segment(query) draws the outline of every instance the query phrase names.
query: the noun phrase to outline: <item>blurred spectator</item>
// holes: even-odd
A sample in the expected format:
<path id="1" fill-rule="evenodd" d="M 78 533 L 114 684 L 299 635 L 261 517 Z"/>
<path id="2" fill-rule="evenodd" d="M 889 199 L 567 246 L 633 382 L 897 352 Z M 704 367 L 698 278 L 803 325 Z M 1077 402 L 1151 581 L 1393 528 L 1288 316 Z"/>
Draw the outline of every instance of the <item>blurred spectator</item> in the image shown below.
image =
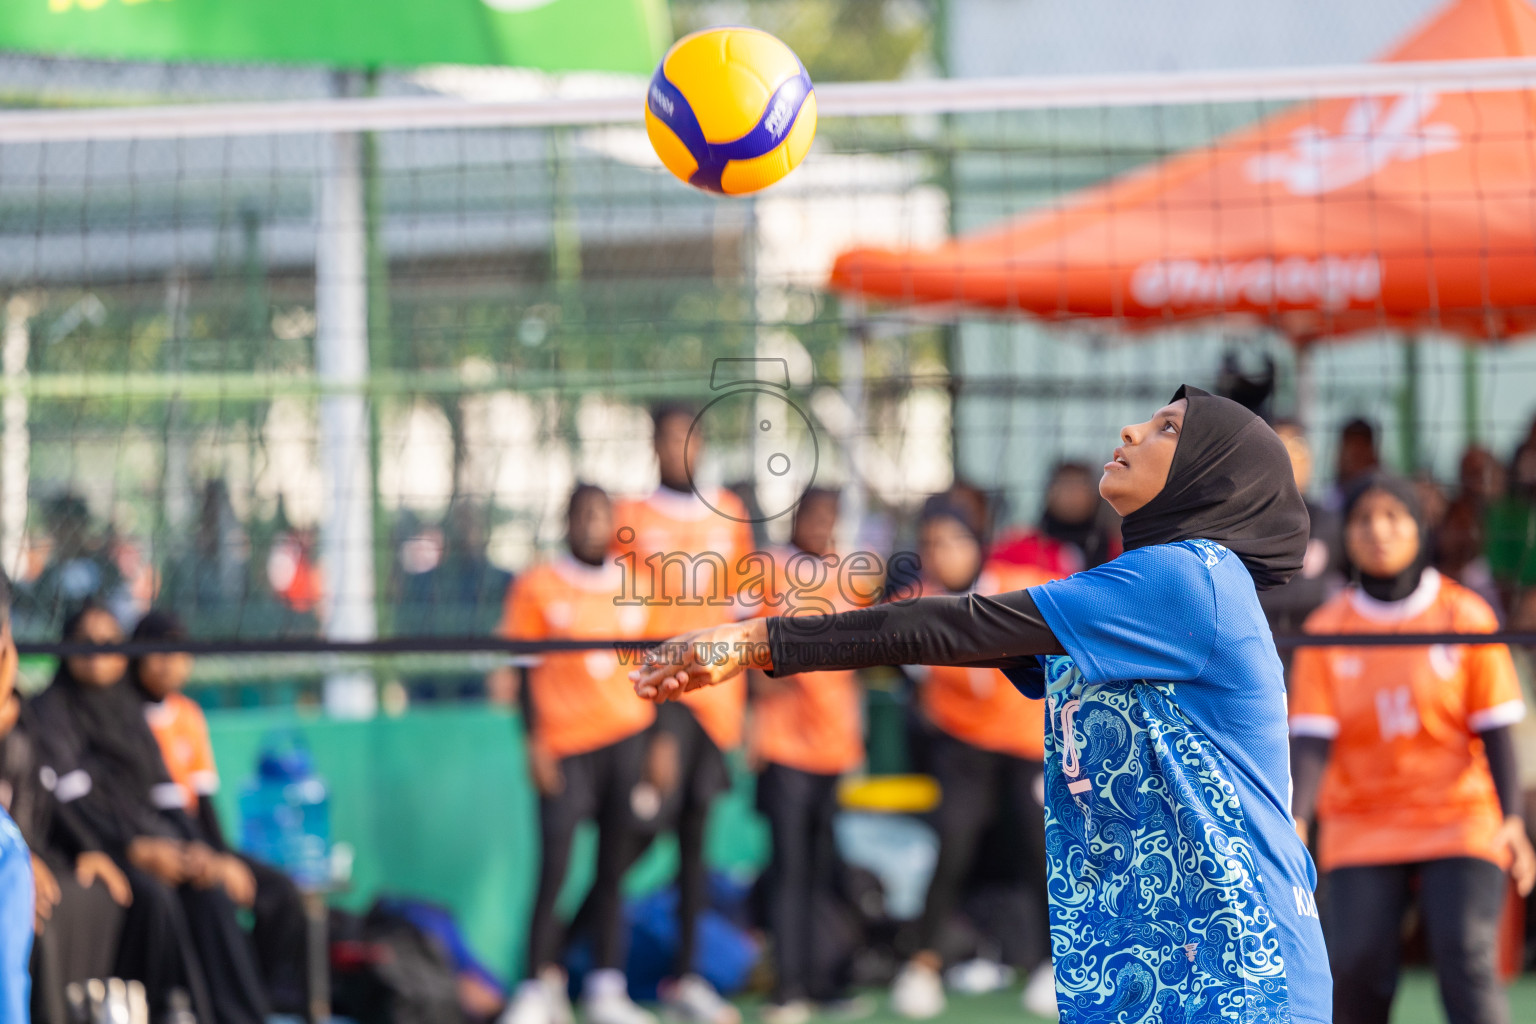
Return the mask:
<path id="1" fill-rule="evenodd" d="M 1442 524 L 1448 508 L 1449 500 L 1445 491 L 1428 470 L 1422 470 L 1414 474 L 1412 483 L 1417 495 L 1423 523 L 1429 535 L 1433 536 Z"/>
<path id="2" fill-rule="evenodd" d="M 1536 856 L 1526 835 L 1512 729 L 1526 711 L 1506 646 L 1485 644 L 1461 646 L 1306 647 L 1296 654 L 1290 687 L 1294 816 L 1304 834 L 1315 810 L 1320 832 L 1319 865 L 1330 883 L 1323 921 L 1335 980 L 1335 1018 L 1342 1022 L 1387 1020 L 1396 987 L 1403 919 L 1415 902 L 1423 919 L 1448 1018 L 1460 1022 L 1508 1020 L 1508 1005 L 1496 971 L 1497 934 L 1510 871 L 1526 894 L 1536 879 Z M 1310 616 L 1305 627 L 1311 634 L 1493 632 L 1498 624 L 1484 601 L 1426 565 L 1426 527 L 1412 483 L 1383 473 L 1358 479 L 1344 509 L 1347 558 L 1358 583 Z"/>
<path id="3" fill-rule="evenodd" d="M 991 553 L 991 559 L 1003 564 L 1035 566 L 1054 576 L 1061 576 L 1102 564 L 1120 553 L 1118 527 L 1114 514 L 1098 493 L 1096 476 L 1086 464 L 1063 461 L 1054 468 L 1047 482 L 1044 508 L 1037 528 L 1010 531 L 999 538 Z"/>
<path id="4" fill-rule="evenodd" d="M 230 850 L 212 800 L 220 783 L 207 724 L 201 708 L 182 692 L 191 675 L 194 659 L 184 652 L 143 654 L 129 662 L 128 681 L 143 703 L 133 710 L 148 722 L 173 788 L 162 791 L 167 797 L 161 807 L 174 813 L 176 796 L 190 836 L 209 846 L 208 879 L 222 885 L 236 904 L 252 912 L 252 943 L 269 1000 L 275 1012 L 304 1015 L 308 1012 L 307 969 L 307 922 L 299 890 L 280 870 Z M 135 626 L 134 641 L 179 642 L 189 639 L 179 620 L 167 612 L 151 611 Z"/>
<path id="5" fill-rule="evenodd" d="M 729 491 L 695 492 L 693 470 L 703 455 L 708 438 L 694 427 L 694 410 L 677 404 L 663 404 L 652 411 L 659 486 L 648 498 L 617 503 L 613 517 L 618 559 L 634 558 L 629 565 L 648 567 L 638 582 L 650 608 L 652 635 L 667 637 L 722 623 L 733 616 L 730 603 L 699 600 L 701 592 L 734 597 L 742 578 L 742 557 L 755 549 L 745 507 Z M 646 779 L 662 796 L 662 808 L 655 819 L 678 836 L 678 941 L 671 980 L 658 993 L 667 1013 L 698 1024 L 737 1024 L 741 1014 L 695 971 L 699 920 L 706 907 L 708 879 L 704 851 L 710 807 L 731 785 L 725 755 L 742 744 L 745 722 L 746 679 L 741 677 L 659 706 L 647 756 Z M 703 557 L 709 567 L 699 573 L 697 561 L 689 568 L 685 559 Z"/>
<path id="6" fill-rule="evenodd" d="M 1456 498 L 1468 500 L 1480 513 L 1505 494 L 1507 485 L 1507 477 L 1505 468 L 1494 454 L 1484 447 L 1474 445 L 1468 447 L 1460 460 L 1458 477 L 1460 487 Z"/>
<path id="7" fill-rule="evenodd" d="M 250 542 L 247 532 L 235 513 L 224 480 L 214 479 L 205 482 L 190 547 L 178 545 L 166 569 L 164 583 L 155 602 L 162 607 L 175 608 L 198 628 L 220 636 L 237 633 L 243 625 L 241 618 L 249 595 Z"/>
<path id="8" fill-rule="evenodd" d="M 1341 509 L 1352 484 L 1357 480 L 1380 465 L 1376 429 L 1370 421 L 1357 417 L 1346 422 L 1341 429 L 1337 455 L 1335 483 L 1325 503 L 1329 509 L 1336 512 Z"/>
<path id="9" fill-rule="evenodd" d="M 46 887 L 47 876 L 35 870 L 36 863 L 20 830 L 10 814 L 10 800 L 5 800 L 6 810 L 0 810 L 0 1016 L 9 1021 L 30 1021 L 29 1002 L 30 985 L 29 964 L 32 952 L 34 930 L 51 914 L 53 893 Z M 14 724 L 14 716 L 10 714 L 18 659 L 9 629 L 8 600 L 4 609 L 4 628 L 0 632 L 0 713 L 0 736 Z"/>
<path id="10" fill-rule="evenodd" d="M 956 480 L 944 494 L 949 502 L 964 513 L 972 528 L 985 546 L 989 543 L 994 523 L 994 504 L 987 492 L 978 486 L 963 480 Z"/>
<path id="11" fill-rule="evenodd" d="M 488 557 L 487 510 L 462 500 L 451 506 L 442 525 L 420 523 L 401 543 L 395 568 L 399 572 L 397 618 L 414 635 L 484 635 L 493 631 L 499 619 L 503 599 L 512 576 L 491 563 Z"/>
<path id="12" fill-rule="evenodd" d="M 60 849 L 52 832 L 54 788 L 45 785 L 34 742 L 19 726 L 21 703 L 14 687 L 18 659 L 10 623 L 11 588 L 8 580 L 0 573 L 0 809 L 0 832 L 8 833 L 10 851 L 25 857 L 29 867 L 13 862 L 9 868 L 29 872 L 31 885 L 23 885 L 13 872 L 0 896 L 0 916 L 25 933 L 35 932 L 30 955 L 31 992 L 29 1017 L 25 1001 L 27 955 L 14 932 L 4 946 L 5 963 L 0 966 L 0 1010 L 6 1020 L 30 1020 L 38 1024 L 70 1024 L 64 990 L 69 984 L 111 975 L 117 953 L 123 916 L 117 902 L 130 899 L 126 880 L 100 852 L 92 855 Z M 32 903 L 23 907 L 11 901 L 22 895 Z"/>
<path id="13" fill-rule="evenodd" d="M 1045 856 L 1042 811 L 1036 788 L 1043 785 L 1044 703 L 1025 698 L 997 669 L 956 666 L 912 667 L 904 670 L 918 687 L 913 736 L 944 796 L 935 823 L 940 839 L 939 853 L 913 943 L 915 950 L 892 985 L 891 1002 L 897 1013 L 910 1018 L 932 1017 L 943 1011 L 946 1002 L 942 981 L 944 933 L 959 906 L 985 838 L 994 825 L 1007 820 L 1022 826 L 1012 851 L 1014 886 L 1034 895 L 1035 919 L 1021 923 L 1033 939 L 1019 945 L 1034 950 L 1036 961 L 1017 965 L 1027 970 L 1037 968 L 1046 948 Z M 1053 574 L 1036 566 L 983 563 L 983 548 L 966 511 L 941 494 L 926 501 L 918 533 L 923 594 L 998 594 L 1047 582 Z M 1056 1002 L 1048 961 L 1026 987 L 1026 1005 L 1037 1014 Z"/>
<path id="14" fill-rule="evenodd" d="M 1536 714 L 1528 714 L 1513 727 L 1520 760 L 1520 783 L 1523 794 L 1524 817 L 1529 838 L 1536 844 Z M 1536 644 L 1510 645 L 1527 708 L 1536 708 Z M 1525 591 L 1511 608 L 1508 628 L 1516 632 L 1536 634 L 1536 589 Z M 1527 964 L 1536 953 L 1536 892 L 1528 899 L 1526 918 Z"/>
<path id="15" fill-rule="evenodd" d="M 460 500 L 451 506 L 441 525 L 406 520 L 394 567 L 395 632 L 400 635 L 435 636 L 487 635 L 495 631 L 512 575 L 491 563 L 487 554 L 489 509 Z M 405 677 L 412 699 L 477 699 L 485 693 L 490 680 L 482 673 L 468 672 Z M 506 673 L 497 673 L 493 679 L 505 692 Z"/>
<path id="16" fill-rule="evenodd" d="M 840 865 L 833 829 L 839 777 L 858 768 L 864 758 L 860 687 L 855 672 L 841 671 L 772 678 L 752 672 L 753 712 L 749 729 L 751 759 L 760 772 L 756 792 L 757 807 L 769 824 L 772 858 L 764 876 L 765 916 L 776 959 L 775 986 L 762 1019 L 801 1020 L 813 1012 L 812 1002 L 829 1003 L 845 999 L 844 980 L 835 975 L 835 957 L 827 956 L 827 932 L 818 927 L 818 911 L 834 898 Z M 782 610 L 846 611 L 861 603 L 857 595 L 841 592 L 837 573 L 824 571 L 822 559 L 832 554 L 840 498 L 837 491 L 810 489 L 794 511 L 790 544 L 770 550 L 774 571 L 757 610 L 760 615 Z"/>
<path id="17" fill-rule="evenodd" d="M 1489 507 L 1487 514 L 1487 537 L 1486 552 L 1494 577 L 1506 594 L 1513 596 L 1514 590 L 1536 586 L 1536 423 L 1533 423 L 1531 435 L 1520 444 L 1510 462 L 1507 494 Z"/>
<path id="18" fill-rule="evenodd" d="M 36 906 L 35 936 L 31 960 L 31 1020 L 36 1024 L 71 1024 L 64 992 L 69 984 L 112 975 L 124 915 L 103 878 L 92 873 L 91 865 L 55 845 L 50 832 L 54 796 L 42 783 L 34 742 L 18 725 L 20 698 L 13 691 L 0 707 L 0 803 L 17 824 L 31 854 Z M 126 899 L 127 881 L 120 881 Z"/>
<path id="19" fill-rule="evenodd" d="M 28 633 L 48 633 L 56 629 L 66 610 L 88 599 L 97 599 L 109 604 L 120 604 L 124 579 L 110 548 L 110 533 L 95 526 L 86 499 L 79 495 L 66 493 L 45 502 L 43 514 L 50 541 L 48 560 L 39 574 L 24 590 L 17 590 L 17 618 L 24 622 Z"/>
<path id="20" fill-rule="evenodd" d="M 173 786 L 143 713 L 141 700 L 124 681 L 128 661 L 120 654 L 87 653 L 62 658 L 50 686 L 29 701 L 25 710 L 28 733 L 40 746 L 43 779 L 54 778 L 55 822 L 71 849 L 109 855 L 132 889 L 115 974 L 144 982 L 153 1014 L 168 1013 L 177 988 L 189 992 L 198 1020 L 219 1024 L 263 1024 L 266 1007 L 257 968 L 224 879 L 215 876 L 216 857 L 180 811 L 167 810 L 159 796 Z M 88 603 L 66 620 L 62 640 L 89 645 L 122 643 L 121 627 L 103 605 Z"/>
<path id="21" fill-rule="evenodd" d="M 1502 623 L 1503 619 L 1503 603 L 1484 551 L 1485 535 L 1482 511 L 1474 496 L 1465 493 L 1450 504 L 1433 538 L 1435 568 L 1472 591 L 1487 602 Z"/>
<path id="22" fill-rule="evenodd" d="M 1304 499 L 1310 519 L 1311 534 L 1301 570 L 1285 586 L 1259 592 L 1259 598 L 1272 630 L 1277 633 L 1296 632 L 1310 613 L 1343 586 L 1341 539 L 1337 515 L 1308 497 L 1312 485 L 1313 463 L 1311 449 L 1299 424 L 1290 420 L 1279 420 L 1273 427 L 1284 444 L 1291 461 L 1295 482 Z"/>
<path id="23" fill-rule="evenodd" d="M 526 973 L 503 1020 L 506 1024 L 562 1024 L 572 1019 L 567 977 L 561 965 L 562 927 L 556 916 L 556 902 L 565 880 L 577 827 L 592 821 L 598 830 L 596 872 L 591 894 L 595 965 L 583 981 L 583 1018 L 591 1024 L 654 1024 L 654 1017 L 629 1000 L 624 973 L 624 922 L 620 885 L 637 843 L 637 814 L 648 793 L 653 818 L 658 801 L 655 790 L 642 781 L 649 729 L 657 717 L 653 705 L 635 700 L 627 678 L 627 666 L 613 649 L 548 653 L 527 673 L 526 711 L 528 771 L 539 796 L 540 867 L 530 923 Z M 621 604 L 616 598 L 626 592 L 622 567 L 609 558 L 615 523 L 612 500 L 600 487 L 582 483 L 570 495 L 566 518 L 567 553 L 526 570 L 508 591 L 500 636 L 525 640 L 645 638 L 650 610 L 639 602 Z"/>
<path id="24" fill-rule="evenodd" d="M 1272 355 L 1266 354 L 1262 360 L 1262 369 L 1256 374 L 1244 373 L 1238 350 L 1234 348 L 1224 353 L 1216 384 L 1216 393 L 1238 403 L 1266 420 L 1270 419 L 1276 379 L 1276 364 Z"/>
<path id="25" fill-rule="evenodd" d="M 307 615 L 317 613 L 322 591 L 322 575 L 315 556 L 316 534 L 312 528 L 299 528 L 280 533 L 273 541 L 266 565 L 268 583 L 275 594 L 293 612 Z"/>

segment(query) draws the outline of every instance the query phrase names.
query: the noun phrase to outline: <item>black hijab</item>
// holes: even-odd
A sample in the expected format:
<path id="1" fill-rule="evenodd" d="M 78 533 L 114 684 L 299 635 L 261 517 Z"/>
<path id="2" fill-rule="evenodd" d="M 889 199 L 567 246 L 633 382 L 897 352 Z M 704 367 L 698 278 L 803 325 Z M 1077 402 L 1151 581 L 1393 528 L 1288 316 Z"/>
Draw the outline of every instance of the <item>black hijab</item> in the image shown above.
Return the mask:
<path id="1" fill-rule="evenodd" d="M 188 634 L 180 619 L 175 613 L 158 609 L 150 609 L 139 622 L 131 634 L 130 640 L 149 642 L 179 642 L 188 640 Z M 134 656 L 128 662 L 127 680 L 143 701 L 156 704 L 163 702 L 165 696 L 152 694 L 145 688 L 142 677 L 142 656 Z"/>
<path id="2" fill-rule="evenodd" d="M 70 672 L 67 658 L 61 658 L 52 682 L 83 742 L 85 756 L 97 769 L 91 772 L 95 786 L 104 790 L 104 798 L 123 807 L 150 802 L 153 788 L 170 780 L 158 743 L 145 718 L 142 696 L 126 679 L 103 687 L 81 681 Z M 103 606 L 89 602 L 65 621 L 63 640 L 80 640 L 79 630 L 87 613 L 107 611 Z"/>
<path id="3" fill-rule="evenodd" d="M 1123 520 L 1122 535 L 1126 550 L 1186 540 L 1202 539 L 1220 543 L 1239 556 L 1260 591 L 1283 585 L 1302 565 L 1310 530 L 1309 515 L 1294 480 L 1291 462 L 1282 442 L 1264 421 L 1237 402 L 1185 385 L 1178 390 L 1171 401 L 1187 399 L 1188 407 L 1165 486 L 1152 500 Z"/>
<path id="4" fill-rule="evenodd" d="M 966 589 L 973 586 L 980 575 L 985 563 L 986 550 L 980 527 L 966 509 L 947 494 L 937 494 L 926 499 L 919 515 L 919 531 L 930 522 L 942 519 L 950 519 L 958 523 L 975 542 L 978 548 L 978 557 L 976 571 Z"/>
<path id="5" fill-rule="evenodd" d="M 1430 547 L 1426 521 L 1419 495 L 1411 482 L 1393 474 L 1382 471 L 1372 471 L 1355 481 L 1346 494 L 1343 515 L 1346 528 L 1355 508 L 1368 492 L 1382 491 L 1399 500 L 1407 509 L 1417 524 L 1419 536 L 1418 554 L 1412 562 L 1400 572 L 1390 577 L 1378 577 L 1365 574 L 1350 558 L 1345 544 L 1345 566 L 1348 577 L 1359 582 L 1363 590 L 1373 598 L 1386 602 L 1401 601 L 1412 595 L 1419 585 L 1425 568 L 1429 565 Z"/>

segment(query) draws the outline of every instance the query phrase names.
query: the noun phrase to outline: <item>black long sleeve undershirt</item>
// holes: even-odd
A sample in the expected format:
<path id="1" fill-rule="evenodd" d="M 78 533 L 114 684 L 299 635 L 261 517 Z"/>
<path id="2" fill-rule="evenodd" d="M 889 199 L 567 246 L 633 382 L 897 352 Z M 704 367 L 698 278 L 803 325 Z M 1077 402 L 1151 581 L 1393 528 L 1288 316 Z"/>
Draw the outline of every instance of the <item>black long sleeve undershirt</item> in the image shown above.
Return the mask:
<path id="1" fill-rule="evenodd" d="M 1519 778 L 1519 765 L 1514 734 L 1510 726 L 1503 726 L 1478 733 L 1484 744 L 1494 785 L 1505 817 L 1519 816 L 1523 813 L 1521 788 Z"/>
<path id="2" fill-rule="evenodd" d="M 952 665 L 1006 669 L 1027 666 L 1038 655 L 1057 655 L 1066 653 L 1025 589 L 994 596 L 975 595 L 927 597 L 835 614 L 770 618 L 766 624 L 773 667 L 770 677 L 808 672 L 907 664 Z"/>
<path id="3" fill-rule="evenodd" d="M 1292 782 L 1292 817 L 1298 821 L 1309 821 L 1315 816 L 1316 802 L 1323 775 L 1331 754 L 1332 741 L 1326 738 L 1307 736 L 1293 736 L 1290 740 L 1290 766 Z"/>

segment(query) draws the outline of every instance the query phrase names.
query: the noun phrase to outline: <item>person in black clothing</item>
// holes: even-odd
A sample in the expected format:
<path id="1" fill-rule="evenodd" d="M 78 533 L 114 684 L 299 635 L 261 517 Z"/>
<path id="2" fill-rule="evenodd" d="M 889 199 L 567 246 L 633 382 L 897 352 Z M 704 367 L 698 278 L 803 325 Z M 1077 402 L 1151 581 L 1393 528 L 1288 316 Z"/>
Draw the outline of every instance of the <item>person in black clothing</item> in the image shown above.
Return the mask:
<path id="1" fill-rule="evenodd" d="M 35 938 L 31 962 L 32 986 L 31 1013 L 34 1024 L 68 1024 L 65 988 L 71 983 L 112 975 L 125 912 L 118 902 L 131 903 L 131 891 L 124 875 L 103 854 L 86 852 L 77 857 L 52 844 L 53 796 L 41 784 L 35 744 L 18 725 L 21 703 L 13 692 L 0 707 L 0 803 L 16 822 L 31 852 L 36 896 Z"/>
<path id="2" fill-rule="evenodd" d="M 25 845 L 33 881 L 30 1018 L 38 1024 L 66 1024 L 65 987 L 70 983 L 111 974 L 123 916 L 115 899 L 129 900 L 128 884 L 116 867 L 100 854 L 83 853 L 78 857 L 49 843 L 53 811 L 51 794 L 43 787 L 33 743 L 18 727 L 21 703 L 13 687 L 17 658 L 9 621 L 11 591 L 8 579 L 0 572 L 0 804 L 15 824 Z M 14 1015 L 21 1004 L 2 999 L 8 1014 Z"/>
<path id="3" fill-rule="evenodd" d="M 274 1012 L 308 1016 L 307 954 L 308 930 L 301 894 L 291 879 L 277 868 L 230 850 L 211 797 L 218 779 L 184 779 L 169 744 L 179 740 L 160 736 L 154 717 L 187 712 L 201 728 L 203 746 L 208 747 L 206 724 L 195 704 L 180 693 L 191 675 L 192 657 L 182 652 L 144 654 L 129 661 L 128 682 L 143 702 L 142 712 L 156 734 L 159 756 L 184 797 L 182 808 L 196 828 L 196 838 L 213 850 L 211 871 L 221 879 L 233 902 L 252 911 L 254 926 L 251 933 L 257 962 Z M 187 634 L 180 620 L 172 613 L 152 609 L 134 628 L 134 641 L 185 642 Z"/>
<path id="4" fill-rule="evenodd" d="M 1292 420 L 1282 419 L 1272 424 L 1289 457 L 1295 482 L 1305 502 L 1310 524 L 1309 538 L 1301 570 L 1283 586 L 1260 592 L 1260 602 L 1272 631 L 1277 635 L 1298 634 L 1307 615 L 1343 588 L 1342 527 L 1336 512 L 1307 498 L 1313 475 L 1313 460 L 1310 446 L 1300 424 Z M 1289 651 L 1281 656 L 1288 665 Z"/>
<path id="5" fill-rule="evenodd" d="M 26 703 L 23 716 L 29 733 L 39 744 L 42 780 L 52 790 L 56 803 L 55 823 L 77 849 L 107 852 L 126 875 L 133 894 L 113 973 L 144 982 L 152 1013 L 158 1016 L 170 1010 L 175 989 L 188 991 L 199 1021 L 215 1024 L 261 1024 L 268 1012 L 254 958 L 216 868 L 216 854 L 198 838 L 197 825 L 180 809 L 157 806 L 156 799 L 172 786 L 136 693 L 122 682 L 127 660 L 118 654 L 87 654 L 63 658 L 49 687 Z M 114 644 L 123 640 L 117 621 L 103 606 L 87 602 L 65 622 L 63 640 L 88 644 Z"/>

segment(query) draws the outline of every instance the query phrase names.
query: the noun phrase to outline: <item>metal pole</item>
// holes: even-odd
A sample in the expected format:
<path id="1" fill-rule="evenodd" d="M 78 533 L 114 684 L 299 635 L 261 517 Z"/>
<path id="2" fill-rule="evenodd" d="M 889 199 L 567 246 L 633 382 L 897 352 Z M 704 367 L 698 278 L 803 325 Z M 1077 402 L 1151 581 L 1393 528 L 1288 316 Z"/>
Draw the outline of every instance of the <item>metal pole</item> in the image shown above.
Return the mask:
<path id="1" fill-rule="evenodd" d="M 1420 452 L 1418 423 L 1420 380 L 1420 358 L 1419 343 L 1416 336 L 1410 335 L 1403 341 L 1404 379 L 1399 395 L 1399 412 L 1401 452 L 1400 456 L 1402 472 L 1411 475 L 1419 469 Z"/>
<path id="2" fill-rule="evenodd" d="M 1477 445 L 1480 439 L 1480 363 L 1478 351 L 1474 345 L 1470 342 L 1463 345 L 1463 401 L 1464 423 L 1464 448 L 1470 448 Z"/>
<path id="3" fill-rule="evenodd" d="M 0 443 L 0 566 L 14 579 L 19 573 L 27 518 L 30 463 L 29 398 L 24 387 L 6 393 L 0 415 L 3 420 L 3 439 Z M 36 311 L 36 303 L 30 296 L 16 295 L 7 302 L 3 346 L 0 358 L 5 380 L 13 382 L 24 381 L 28 372 L 30 320 Z"/>
<path id="4" fill-rule="evenodd" d="M 1316 375 L 1312 351 L 1309 343 L 1297 341 L 1295 345 L 1295 418 L 1304 435 L 1310 442 L 1317 427 L 1318 403 Z"/>
<path id="5" fill-rule="evenodd" d="M 370 459 L 370 427 L 367 404 L 361 392 L 327 394 L 320 399 L 319 431 L 326 502 L 320 537 L 324 590 L 321 614 L 326 637 L 337 640 L 370 640 L 376 638 L 375 584 Z M 366 236 L 361 140 L 355 132 L 337 132 L 326 138 L 319 201 L 319 234 L 316 263 L 316 374 L 323 383 L 353 387 L 365 383 L 369 372 L 367 317 Z M 370 717 L 378 711 L 374 679 L 365 671 L 335 672 L 326 679 L 324 701 L 328 713 L 340 717 Z"/>
<path id="6" fill-rule="evenodd" d="M 164 451 L 161 491 L 161 534 L 168 550 L 178 555 L 184 552 L 182 540 L 188 536 L 187 527 L 192 514 L 191 459 L 191 440 L 187 432 L 184 403 L 180 395 L 173 395 L 166 405 Z M 168 351 L 167 368 L 174 375 L 183 371 L 190 283 L 186 269 L 177 266 L 167 275 L 165 301 L 168 335 L 166 347 Z"/>
<path id="7" fill-rule="evenodd" d="M 850 299 L 845 302 L 850 315 L 845 319 L 846 326 L 840 354 L 841 386 L 849 417 L 848 430 L 843 439 L 843 446 L 850 468 L 840 501 L 838 549 L 845 554 L 857 551 L 864 534 L 867 511 L 865 440 L 867 432 L 865 363 L 867 339 L 867 328 L 863 320 L 862 304 Z"/>

